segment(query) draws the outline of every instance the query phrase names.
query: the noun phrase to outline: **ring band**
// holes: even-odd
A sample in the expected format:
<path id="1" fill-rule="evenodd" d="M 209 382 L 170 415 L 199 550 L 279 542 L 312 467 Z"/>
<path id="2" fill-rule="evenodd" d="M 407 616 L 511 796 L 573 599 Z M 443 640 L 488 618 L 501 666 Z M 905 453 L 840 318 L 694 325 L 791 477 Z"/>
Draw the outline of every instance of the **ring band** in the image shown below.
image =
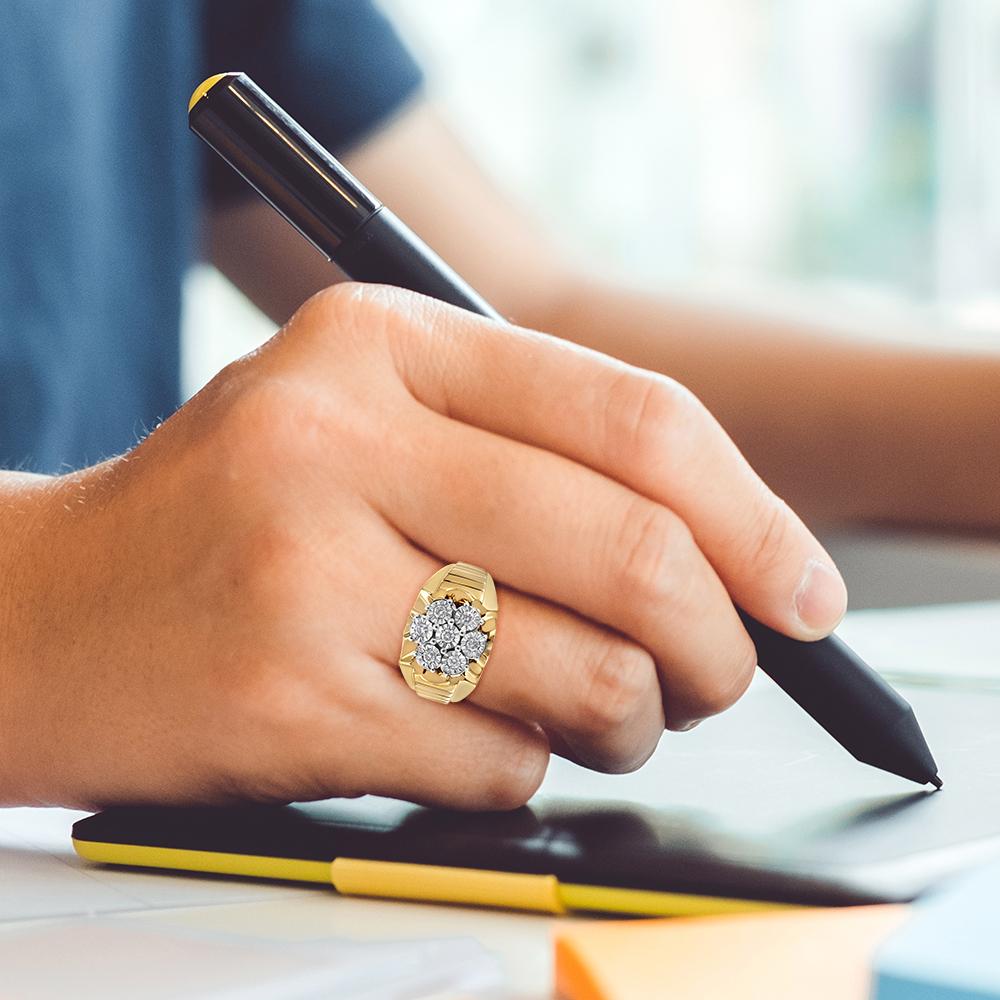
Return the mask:
<path id="1" fill-rule="evenodd" d="M 498 605 L 495 584 L 490 574 L 481 568 L 465 563 L 454 563 L 445 566 L 429 578 L 419 591 L 403 631 L 399 667 L 407 683 L 419 696 L 444 704 L 461 701 L 475 690 L 492 649 L 498 617 Z"/>

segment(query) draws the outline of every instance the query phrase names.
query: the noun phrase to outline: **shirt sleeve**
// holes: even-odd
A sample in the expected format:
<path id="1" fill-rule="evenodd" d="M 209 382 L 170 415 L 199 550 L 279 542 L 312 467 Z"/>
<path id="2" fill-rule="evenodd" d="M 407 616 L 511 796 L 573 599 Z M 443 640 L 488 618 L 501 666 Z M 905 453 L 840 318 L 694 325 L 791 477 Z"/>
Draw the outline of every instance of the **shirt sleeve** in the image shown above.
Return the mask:
<path id="1" fill-rule="evenodd" d="M 389 118 L 418 91 L 423 82 L 420 69 L 384 15 L 369 0 L 204 0 L 202 78 L 218 72 L 244 71 L 325 146 L 340 156 Z M 215 202 L 225 202 L 245 197 L 251 189 L 216 155 L 208 155 L 205 168 L 208 196 Z"/>

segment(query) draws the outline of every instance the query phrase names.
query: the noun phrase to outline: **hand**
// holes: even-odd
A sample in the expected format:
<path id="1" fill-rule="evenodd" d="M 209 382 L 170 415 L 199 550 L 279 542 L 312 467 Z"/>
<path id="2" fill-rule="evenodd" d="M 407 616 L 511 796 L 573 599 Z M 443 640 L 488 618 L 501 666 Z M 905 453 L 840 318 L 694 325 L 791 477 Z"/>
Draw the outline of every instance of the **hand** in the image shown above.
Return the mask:
<path id="1" fill-rule="evenodd" d="M 316 295 L 266 347 L 234 364 L 127 456 L 31 487 L 31 518 L 21 520 L 17 586 L 10 589 L 0 667 L 0 792 L 5 800 L 93 806 L 126 802 L 283 801 L 373 793 L 459 807 L 505 809 L 525 802 L 541 782 L 551 748 L 595 769 L 624 772 L 644 762 L 666 727 L 682 728 L 733 703 L 749 683 L 756 657 L 731 600 L 771 626 L 806 640 L 829 632 L 844 612 L 846 591 L 828 556 L 791 511 L 764 486 L 697 399 L 675 382 L 543 335 L 499 325 L 399 290 L 343 284 Z M 419 699 L 395 666 L 407 613 L 422 582 L 444 563 L 460 560 L 484 566 L 497 578 L 501 612 L 493 653 L 477 691 L 464 703 L 445 707 Z"/>

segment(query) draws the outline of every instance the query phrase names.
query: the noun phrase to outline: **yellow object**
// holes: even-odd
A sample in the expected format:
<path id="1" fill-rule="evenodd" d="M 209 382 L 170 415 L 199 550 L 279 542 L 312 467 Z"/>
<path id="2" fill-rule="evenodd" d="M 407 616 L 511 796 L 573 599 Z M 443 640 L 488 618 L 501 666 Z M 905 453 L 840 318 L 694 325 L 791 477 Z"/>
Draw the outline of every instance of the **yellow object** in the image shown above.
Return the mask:
<path id="1" fill-rule="evenodd" d="M 727 898 L 558 882 L 556 876 L 337 857 L 333 862 L 79 840 L 74 838 L 73 847 L 82 858 L 100 863 L 328 884 L 343 894 L 478 905 L 561 914 L 572 911 L 674 916 L 710 915 L 787 908 L 783 905 Z"/>
<path id="2" fill-rule="evenodd" d="M 189 101 L 189 114 L 197 102 L 217 83 L 226 76 L 231 75 L 228 73 L 221 73 L 209 77 L 196 87 Z"/>
<path id="3" fill-rule="evenodd" d="M 877 946 L 906 918 L 908 907 L 898 905 L 819 909 L 809 908 L 763 914 L 683 919 L 575 923 L 558 925 L 555 935 L 556 988 L 559 996 L 571 1000 L 648 1000 L 667 997 L 674 1000 L 867 1000 L 870 995 L 872 954 Z"/>
<path id="4" fill-rule="evenodd" d="M 332 863 L 333 883 L 338 891 L 347 894 L 483 905 L 557 913 L 566 912 L 560 897 L 558 880 L 553 875 L 539 875 L 345 858 L 338 858 Z"/>
<path id="5" fill-rule="evenodd" d="M 74 838 L 72 842 L 75 850 L 82 858 L 101 863 L 225 874 L 298 881 L 315 882 L 331 884 L 331 866 L 330 862 L 146 846 L 85 841 Z"/>
<path id="6" fill-rule="evenodd" d="M 789 904 L 782 904 L 729 898 L 601 886 L 565 883 L 560 886 L 560 897 L 568 910 L 611 913 L 640 914 L 652 916 L 697 916 L 768 911 L 788 908 Z"/>

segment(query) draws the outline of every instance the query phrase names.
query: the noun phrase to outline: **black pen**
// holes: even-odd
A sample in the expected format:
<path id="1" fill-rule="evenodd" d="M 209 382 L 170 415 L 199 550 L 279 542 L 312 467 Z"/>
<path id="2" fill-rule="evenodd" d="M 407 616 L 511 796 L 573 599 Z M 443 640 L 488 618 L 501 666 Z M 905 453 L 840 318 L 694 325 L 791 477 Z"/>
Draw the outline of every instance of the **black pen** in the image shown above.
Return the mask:
<path id="1" fill-rule="evenodd" d="M 189 125 L 312 244 L 351 279 L 401 286 L 500 321 L 504 319 L 339 163 L 243 73 L 224 73 L 209 78 L 194 91 L 189 107 Z M 919 783 L 942 787 L 937 767 L 909 704 L 835 635 L 813 642 L 804 642 L 779 634 L 740 610 L 740 616 L 757 649 L 759 666 L 856 759 Z"/>

